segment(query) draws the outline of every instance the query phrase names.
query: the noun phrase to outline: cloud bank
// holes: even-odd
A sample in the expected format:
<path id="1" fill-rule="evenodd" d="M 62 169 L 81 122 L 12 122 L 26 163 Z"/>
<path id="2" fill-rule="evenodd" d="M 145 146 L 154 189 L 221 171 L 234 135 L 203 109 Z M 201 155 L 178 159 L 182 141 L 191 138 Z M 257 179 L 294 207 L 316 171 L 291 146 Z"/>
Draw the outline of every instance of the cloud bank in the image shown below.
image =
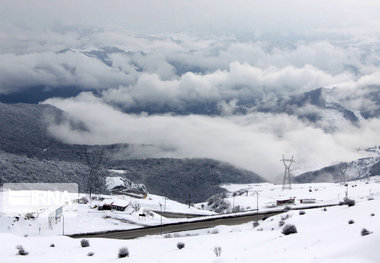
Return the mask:
<path id="1" fill-rule="evenodd" d="M 355 126 L 348 122 L 337 131 L 333 133 L 326 133 L 323 129 L 306 124 L 295 117 L 284 114 L 256 113 L 238 116 L 234 115 L 227 117 L 217 117 L 193 115 L 181 116 L 168 114 L 164 115 L 128 114 L 123 113 L 103 102 L 89 93 L 84 93 L 74 99 L 51 99 L 46 102 L 56 106 L 68 112 L 72 116 L 85 122 L 89 128 L 89 132 L 71 131 L 69 125 L 50 126 L 50 132 L 64 141 L 70 143 L 107 144 L 120 142 L 153 146 L 154 152 L 146 152 L 141 157 L 165 157 L 184 158 L 199 157 L 212 158 L 225 161 L 246 169 L 258 172 L 270 180 L 276 180 L 283 172 L 282 163 L 279 161 L 283 153 L 294 154 L 296 161 L 296 172 L 319 168 L 334 163 L 344 160 L 352 160 L 363 156 L 357 149 L 380 143 L 377 132 L 380 127 L 380 119 L 362 120 L 359 127 Z"/>
<path id="2" fill-rule="evenodd" d="M 380 3 L 376 1 L 339 0 L 335 1 L 273 0 L 193 0 L 143 0 L 139 1 L 121 0 L 72 0 L 58 1 L 36 0 L 3 0 L 0 12 L 0 96 L 43 87 L 50 90 L 74 87 L 83 92 L 75 98 L 51 98 L 46 101 L 66 111 L 87 123 L 91 133 L 79 133 L 64 125 L 50 127 L 52 133 L 66 142 L 98 144 L 123 142 L 150 145 L 153 150 L 145 154 L 156 157 L 207 157 L 227 161 L 273 178 L 283 171 L 279 159 L 283 153 L 294 153 L 300 171 L 359 157 L 358 149 L 378 144 L 377 133 L 380 115 L 378 89 L 380 82 Z M 274 105 L 279 98 L 289 98 L 321 87 L 329 88 L 332 94 L 326 104 L 333 105 L 338 104 L 355 114 L 359 112 L 366 116 L 354 124 L 344 119 L 338 119 L 333 110 L 325 111 L 310 103 L 292 109 L 294 114 L 254 111 L 257 104 Z M 217 108 L 218 114 L 206 107 L 201 116 L 194 114 L 203 105 Z M 322 117 L 313 122 L 299 117 L 312 114 Z M 238 107 L 246 107 L 246 112 L 237 111 Z"/>

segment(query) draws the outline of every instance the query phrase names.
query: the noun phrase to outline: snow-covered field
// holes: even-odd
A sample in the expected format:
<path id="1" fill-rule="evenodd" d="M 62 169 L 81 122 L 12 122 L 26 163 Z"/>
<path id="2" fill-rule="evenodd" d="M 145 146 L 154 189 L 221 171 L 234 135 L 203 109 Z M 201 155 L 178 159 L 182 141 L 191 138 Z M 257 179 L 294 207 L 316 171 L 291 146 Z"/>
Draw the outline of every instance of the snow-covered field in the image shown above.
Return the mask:
<path id="1" fill-rule="evenodd" d="M 127 196 L 112 196 L 102 195 L 101 197 L 106 198 L 102 201 L 93 200 L 85 204 L 77 204 L 74 212 L 68 207 L 64 208 L 64 234 L 84 233 L 109 230 L 138 228 L 148 225 L 155 225 L 160 224 L 161 218 L 158 214 L 151 212 L 151 216 L 144 218 L 138 216 L 145 211 L 156 211 L 177 212 L 191 214 L 196 214 L 211 215 L 215 213 L 193 207 L 188 207 L 187 205 L 155 195 L 150 194 L 144 199 L 135 198 Z M 23 216 L 17 221 L 12 217 L 7 216 L 4 214 L 0 214 L 0 233 L 11 233 L 19 235 L 41 236 L 62 234 L 63 230 L 63 220 L 54 225 L 52 230 L 48 226 L 48 213 L 44 213 L 34 220 L 25 220 Z M 123 211 L 98 211 L 97 206 L 104 204 L 112 204 L 128 207 Z M 163 218 L 163 223 L 168 223 L 178 221 L 178 219 Z M 2 203 L 2 195 L 0 195 L 0 203 Z"/>
<path id="2" fill-rule="evenodd" d="M 233 226 L 219 226 L 212 229 L 206 229 L 173 234 L 164 236 L 151 236 L 130 240 L 88 239 L 91 247 L 81 248 L 80 240 L 56 235 L 30 235 L 26 237 L 18 235 L 3 226 L 5 217 L 1 218 L 2 235 L 0 233 L 0 262 L 121 262 L 125 260 L 131 262 L 269 262 L 379 262 L 380 252 L 377 248 L 380 241 L 380 184 L 377 178 L 372 178 L 371 183 L 359 182 L 350 182 L 348 189 L 348 196 L 356 200 L 356 205 L 351 207 L 341 206 L 329 207 L 325 212 L 322 208 L 304 210 L 305 214 L 300 214 L 300 210 L 292 210 L 286 213 L 271 217 L 261 222 L 255 229 L 251 223 Z M 254 189 L 259 192 L 259 203 L 265 204 L 279 198 L 296 197 L 296 200 L 303 198 L 315 198 L 320 202 L 333 202 L 343 199 L 347 187 L 331 184 L 293 185 L 293 189 L 281 191 L 281 187 L 268 184 L 260 185 L 234 185 L 224 186 L 233 192 L 243 188 Z M 79 228 L 85 224 L 102 224 L 92 228 L 100 229 L 110 227 L 105 219 L 96 213 L 77 223 Z M 235 205 L 256 205 L 256 194 L 251 194 L 248 190 L 248 196 L 235 197 Z M 282 232 L 281 220 L 285 224 L 295 224 L 298 233 L 285 236 Z M 186 206 L 166 201 L 167 209 L 174 211 L 185 211 Z M 117 255 L 120 247 L 128 247 L 130 254 L 127 259 L 119 259 Z M 159 206 L 158 201 L 163 204 L 163 198 L 157 196 L 146 200 L 153 208 Z M 17 255 L 16 245 L 21 245 L 30 253 L 26 256 Z M 213 251 L 216 246 L 221 247 L 221 256 L 217 257 Z M 362 237 L 361 232 L 364 227 L 372 233 Z M 186 246 L 181 250 L 177 248 L 177 242 L 183 242 Z M 91 216 L 100 218 L 89 222 Z M 86 256 L 90 252 L 95 252 L 92 257 Z M 349 224 L 348 220 L 354 220 L 354 224 Z M 26 229 L 20 228 L 20 235 Z M 78 217 L 84 216 L 79 210 Z M 53 242 L 56 247 L 49 247 Z M 87 205 L 78 205 L 83 207 Z"/>
<path id="3" fill-rule="evenodd" d="M 291 189 L 282 189 L 282 185 L 274 185 L 269 183 L 257 184 L 237 184 L 221 185 L 230 192 L 225 199 L 232 206 L 240 206 L 240 210 L 248 210 L 257 209 L 257 195 L 258 197 L 258 204 L 259 210 L 263 211 L 275 205 L 277 200 L 283 200 L 293 198 L 295 198 L 295 204 L 291 207 L 297 207 L 310 206 L 310 204 L 301 203 L 301 200 L 309 199 L 315 199 L 315 203 L 313 205 L 336 204 L 343 200 L 347 190 L 349 198 L 358 199 L 368 198 L 370 196 L 380 193 L 380 177 L 371 177 L 371 183 L 367 184 L 365 180 L 361 181 L 349 181 L 347 187 L 336 183 L 320 183 L 298 184 L 293 184 Z"/>

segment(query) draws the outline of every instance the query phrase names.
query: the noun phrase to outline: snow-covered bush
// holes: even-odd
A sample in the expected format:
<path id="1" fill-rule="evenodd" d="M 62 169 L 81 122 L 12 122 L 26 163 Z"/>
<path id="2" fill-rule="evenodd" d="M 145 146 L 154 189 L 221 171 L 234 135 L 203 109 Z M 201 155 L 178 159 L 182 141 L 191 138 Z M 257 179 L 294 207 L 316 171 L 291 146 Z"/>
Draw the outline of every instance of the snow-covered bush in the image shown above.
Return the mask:
<path id="1" fill-rule="evenodd" d="M 361 232 L 361 235 L 364 236 L 371 234 L 373 232 L 371 232 L 365 228 L 363 228 Z"/>
<path id="2" fill-rule="evenodd" d="M 29 254 L 23 247 L 24 246 L 18 245 L 17 244 L 16 248 L 18 252 L 16 253 L 19 255 L 25 256 Z"/>
<path id="3" fill-rule="evenodd" d="M 186 245 L 182 242 L 178 242 L 177 244 L 177 248 L 180 249 L 184 248 L 185 246 Z"/>
<path id="4" fill-rule="evenodd" d="M 219 230 L 217 229 L 213 229 L 210 231 L 208 231 L 208 233 L 213 234 L 218 234 L 219 232 Z"/>
<path id="5" fill-rule="evenodd" d="M 88 240 L 86 239 L 82 239 L 80 243 L 82 247 L 89 247 L 90 245 Z"/>
<path id="6" fill-rule="evenodd" d="M 221 193 L 223 194 L 217 194 L 210 197 L 207 202 L 208 207 L 213 211 L 217 213 L 224 213 L 230 210 L 231 206 L 229 202 L 223 199 L 227 197 L 225 193 Z"/>
<path id="7" fill-rule="evenodd" d="M 253 222 L 253 226 L 255 229 L 258 225 L 259 227 L 259 223 L 255 221 Z"/>
<path id="8" fill-rule="evenodd" d="M 285 223 L 285 221 L 281 220 L 279 222 L 279 227 L 282 227 Z"/>
<path id="9" fill-rule="evenodd" d="M 355 221 L 351 219 L 351 220 L 348 221 L 348 224 L 354 224 L 355 222 Z"/>
<path id="10" fill-rule="evenodd" d="M 94 255 L 96 253 L 92 252 L 90 252 L 86 255 L 89 256 L 90 256 L 90 257 Z"/>
<path id="11" fill-rule="evenodd" d="M 219 257 L 221 255 L 222 249 L 220 246 L 215 246 L 213 250 L 216 256 Z"/>
<path id="12" fill-rule="evenodd" d="M 127 247 L 123 247 L 119 249 L 118 257 L 120 258 L 129 257 L 129 251 Z"/>
<path id="13" fill-rule="evenodd" d="M 301 211 L 300 210 L 299 215 L 304 215 L 305 213 L 305 211 Z"/>
<path id="14" fill-rule="evenodd" d="M 50 247 L 55 247 L 55 244 L 53 242 L 51 245 L 50 243 Z"/>
<path id="15" fill-rule="evenodd" d="M 370 216 L 375 216 L 375 214 L 373 213 L 371 213 Z"/>
<path id="16" fill-rule="evenodd" d="M 287 224 L 283 227 L 282 232 L 285 235 L 293 234 L 297 233 L 297 229 L 296 229 L 295 225 L 289 224 Z"/>

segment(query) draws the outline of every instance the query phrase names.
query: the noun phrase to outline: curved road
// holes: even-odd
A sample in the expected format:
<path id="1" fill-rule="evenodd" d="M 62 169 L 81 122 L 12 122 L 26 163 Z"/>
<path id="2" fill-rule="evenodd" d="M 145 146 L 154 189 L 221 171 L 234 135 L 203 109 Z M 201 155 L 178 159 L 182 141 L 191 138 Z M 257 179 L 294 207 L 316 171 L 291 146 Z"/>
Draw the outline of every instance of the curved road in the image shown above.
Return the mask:
<path id="1" fill-rule="evenodd" d="M 107 231 L 90 233 L 69 235 L 70 237 L 77 238 L 101 238 L 124 239 L 131 239 L 148 235 L 155 235 L 159 234 L 183 231 L 214 227 L 218 225 L 235 225 L 255 221 L 256 219 L 260 220 L 275 215 L 288 211 L 289 210 L 275 210 L 262 213 L 250 212 L 242 214 L 234 214 L 203 218 L 196 219 L 190 222 L 180 222 L 154 226 L 149 226 L 137 229 L 123 230 Z M 292 208 L 291 210 L 301 210 L 335 206 L 339 204 L 326 204 L 324 205 L 318 205 L 303 207 Z"/>
<path id="2" fill-rule="evenodd" d="M 282 211 L 275 211 L 277 212 L 262 213 L 258 214 L 254 213 L 250 213 L 242 215 L 234 215 L 212 218 L 199 219 L 195 221 L 191 222 L 181 222 L 154 226 L 150 226 L 142 228 L 127 230 L 108 231 L 83 234 L 75 234 L 70 236 L 74 238 L 102 238 L 125 239 L 131 239 L 148 235 L 155 235 L 165 233 L 175 232 L 207 228 L 213 227 L 219 225 L 233 225 L 245 223 L 255 221 L 257 216 L 258 220 L 259 220 L 284 212 Z"/>

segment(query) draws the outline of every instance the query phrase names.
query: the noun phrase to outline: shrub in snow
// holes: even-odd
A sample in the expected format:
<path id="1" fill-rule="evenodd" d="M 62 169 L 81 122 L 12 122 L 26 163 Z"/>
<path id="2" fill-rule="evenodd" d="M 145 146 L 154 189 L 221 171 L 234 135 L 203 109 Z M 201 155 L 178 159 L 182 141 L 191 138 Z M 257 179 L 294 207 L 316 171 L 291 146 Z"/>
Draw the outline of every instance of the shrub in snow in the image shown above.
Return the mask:
<path id="1" fill-rule="evenodd" d="M 127 247 L 123 247 L 119 249 L 118 257 L 121 258 L 128 257 L 129 255 L 129 251 Z"/>
<path id="2" fill-rule="evenodd" d="M 289 218 L 291 217 L 289 216 L 291 215 L 287 214 L 283 216 L 281 216 L 281 220 L 284 221 Z"/>
<path id="3" fill-rule="evenodd" d="M 345 199 L 345 204 L 349 206 L 349 207 L 354 206 L 355 206 L 355 200 L 349 199 Z"/>
<path id="4" fill-rule="evenodd" d="M 253 222 L 253 226 L 255 229 L 258 225 L 259 227 L 259 223 L 255 221 Z"/>
<path id="5" fill-rule="evenodd" d="M 367 229 L 363 228 L 361 232 L 361 235 L 364 236 L 371 234 L 373 232 L 368 231 Z"/>
<path id="6" fill-rule="evenodd" d="M 374 212 L 373 214 L 372 212 L 370 216 L 375 216 Z"/>
<path id="7" fill-rule="evenodd" d="M 55 247 L 55 244 L 53 242 L 51 245 L 50 243 L 50 247 Z"/>
<path id="8" fill-rule="evenodd" d="M 289 206 L 287 206 L 283 208 L 283 211 L 286 212 L 291 210 L 292 208 Z"/>
<path id="9" fill-rule="evenodd" d="M 182 242 L 178 242 L 177 244 L 177 248 L 180 249 L 184 248 L 185 246 L 186 245 Z"/>
<path id="10" fill-rule="evenodd" d="M 299 215 L 304 215 L 305 213 L 305 211 L 301 211 L 300 210 Z"/>
<path id="11" fill-rule="evenodd" d="M 88 240 L 84 239 L 82 239 L 81 242 L 80 241 L 82 247 L 89 247 L 90 245 Z"/>
<path id="12" fill-rule="evenodd" d="M 92 256 L 96 253 L 93 252 L 90 252 L 86 255 L 88 256 Z"/>
<path id="13" fill-rule="evenodd" d="M 241 208 L 238 204 L 237 206 L 235 206 L 232 210 L 233 213 L 239 212 L 244 210 L 242 206 Z"/>
<path id="14" fill-rule="evenodd" d="M 209 232 L 211 234 L 218 234 L 219 233 L 218 229 L 214 229 Z"/>
<path id="15" fill-rule="evenodd" d="M 24 256 L 30 254 L 22 247 L 24 246 L 18 245 L 16 247 L 17 251 L 18 250 L 17 254 L 20 255 Z"/>
<path id="16" fill-rule="evenodd" d="M 354 224 L 355 222 L 355 221 L 351 219 L 351 220 L 348 221 L 348 224 Z"/>
<path id="17" fill-rule="evenodd" d="M 327 211 L 327 210 L 326 206 L 324 209 L 323 207 L 323 211 Z"/>
<path id="18" fill-rule="evenodd" d="M 284 226 L 282 230 L 282 233 L 285 235 L 293 234 L 297 233 L 297 230 L 295 226 L 296 225 L 288 224 Z"/>
<path id="19" fill-rule="evenodd" d="M 282 227 L 285 223 L 285 221 L 281 220 L 279 222 L 279 227 Z"/>
<path id="20" fill-rule="evenodd" d="M 215 246 L 213 250 L 215 254 L 218 258 L 221 254 L 222 250 L 223 249 L 219 246 L 216 246 L 216 248 Z"/>

